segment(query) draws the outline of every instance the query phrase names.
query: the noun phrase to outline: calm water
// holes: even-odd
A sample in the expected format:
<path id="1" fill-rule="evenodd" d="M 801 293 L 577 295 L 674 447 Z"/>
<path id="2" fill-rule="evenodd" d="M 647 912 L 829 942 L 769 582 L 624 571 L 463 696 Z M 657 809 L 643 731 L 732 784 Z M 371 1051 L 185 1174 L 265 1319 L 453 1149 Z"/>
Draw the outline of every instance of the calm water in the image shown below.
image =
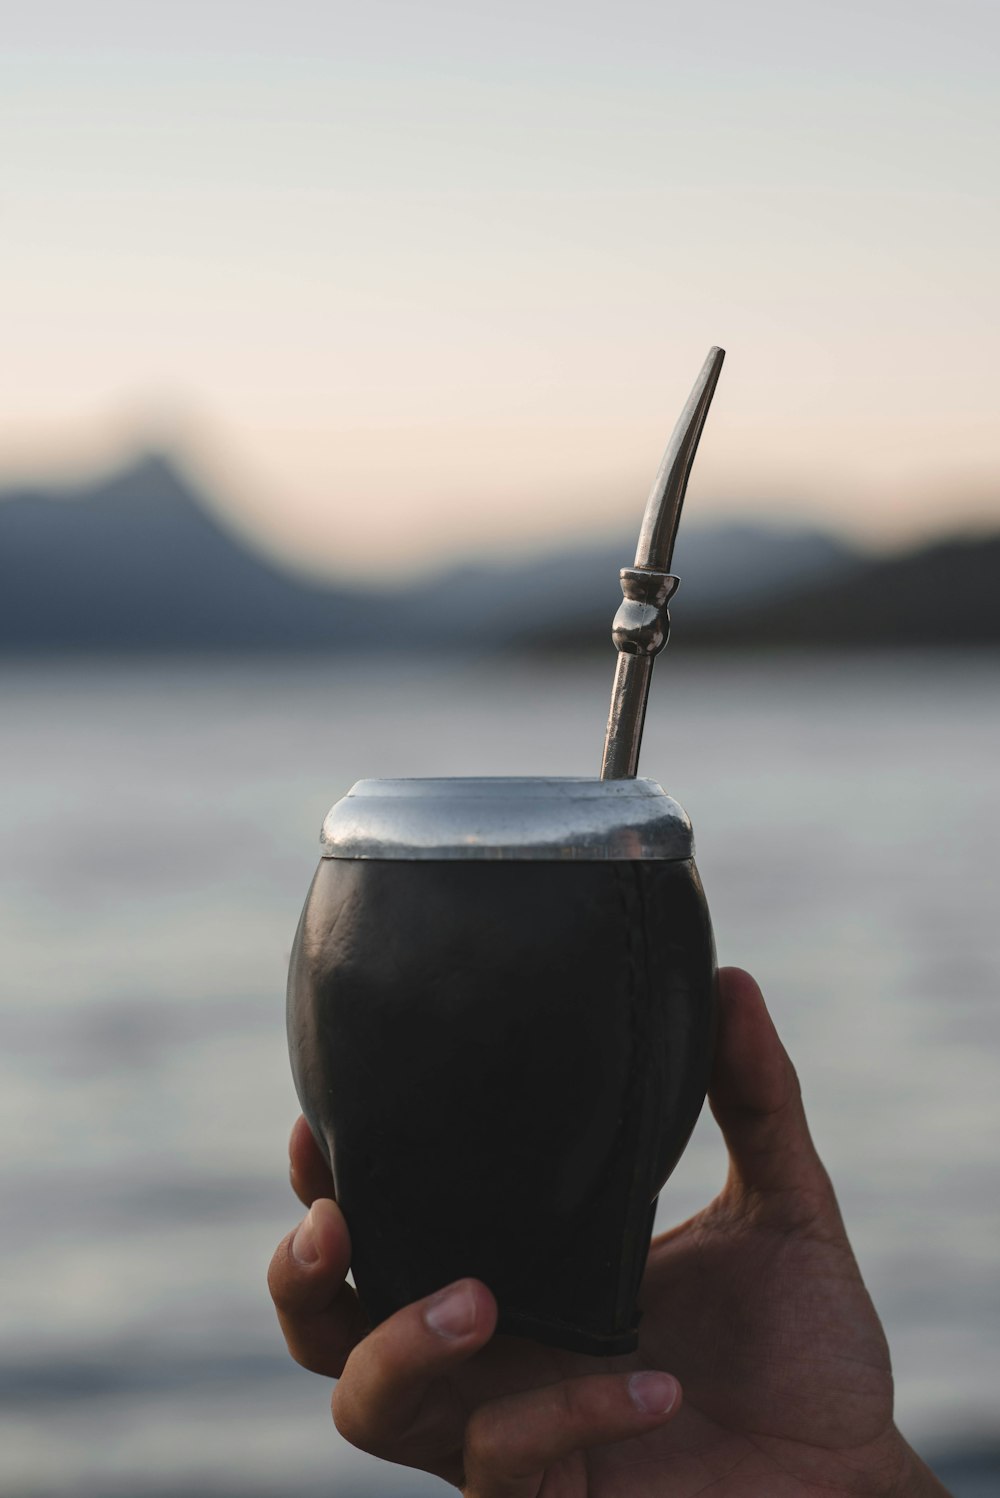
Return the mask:
<path id="1" fill-rule="evenodd" d="M 594 773 L 612 663 L 570 669 L 379 667 L 372 679 L 338 661 L 0 667 L 4 771 L 0 793 L 0 929 L 4 950 L 0 1090 L 4 1214 L 0 1226 L 0 1492 L 7 1497 L 215 1494 L 444 1495 L 445 1487 L 358 1456 L 340 1443 L 325 1415 L 329 1388 L 285 1360 L 262 1277 L 273 1245 L 299 1216 L 286 1185 L 285 1138 L 296 1108 L 285 1061 L 282 1008 L 285 964 L 326 806 L 362 774 Z M 722 957 L 758 974 L 802 1076 L 813 1124 L 895 1352 L 901 1425 L 925 1452 L 971 1451 L 1000 1433 L 1000 1178 L 1000 1041 L 997 852 L 1000 835 L 1000 664 L 996 657 L 876 657 L 865 660 L 682 659 L 660 665 L 642 762 L 692 813 Z M 704 1119 L 660 1206 L 663 1223 L 688 1214 L 718 1189 L 724 1165 L 712 1124 Z M 972 1462 L 956 1493 L 997 1491 Z"/>

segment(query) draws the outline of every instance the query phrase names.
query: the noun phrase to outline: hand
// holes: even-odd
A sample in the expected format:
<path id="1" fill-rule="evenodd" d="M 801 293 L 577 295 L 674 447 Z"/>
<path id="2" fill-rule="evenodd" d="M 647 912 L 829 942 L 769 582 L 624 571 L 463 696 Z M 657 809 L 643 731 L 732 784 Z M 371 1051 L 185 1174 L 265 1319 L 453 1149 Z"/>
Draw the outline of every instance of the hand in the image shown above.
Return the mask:
<path id="1" fill-rule="evenodd" d="M 709 1101 L 729 1148 L 730 1174 L 719 1197 L 689 1221 L 653 1241 L 644 1280 L 639 1350 L 628 1357 L 593 1359 L 494 1334 L 497 1308 L 486 1286 L 468 1279 L 404 1309 L 367 1334 L 357 1297 L 345 1281 L 351 1253 L 347 1225 L 333 1200 L 331 1178 L 303 1119 L 291 1139 L 292 1183 L 310 1213 L 273 1256 L 269 1281 L 289 1350 L 306 1368 L 339 1379 L 333 1398 L 334 1419 L 347 1440 L 381 1457 L 438 1474 L 473 1498 L 830 1498 L 906 1498 L 947 1494 L 892 1424 L 892 1374 L 885 1337 L 851 1251 L 830 1182 L 810 1140 L 796 1076 L 751 977 L 732 968 L 720 974 L 721 1025 Z"/>

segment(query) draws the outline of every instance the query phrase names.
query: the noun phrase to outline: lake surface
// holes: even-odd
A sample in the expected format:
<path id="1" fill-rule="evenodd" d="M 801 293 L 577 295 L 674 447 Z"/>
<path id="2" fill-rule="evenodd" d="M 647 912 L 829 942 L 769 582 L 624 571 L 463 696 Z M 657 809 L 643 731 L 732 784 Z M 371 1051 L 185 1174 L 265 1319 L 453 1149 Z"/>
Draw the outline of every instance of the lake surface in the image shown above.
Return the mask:
<path id="1" fill-rule="evenodd" d="M 286 1360 L 263 1281 L 272 1246 L 300 1216 L 286 1183 L 285 1139 L 296 1109 L 284 1048 L 284 972 L 325 809 L 361 775 L 596 773 L 613 661 L 568 666 L 378 664 L 319 659 L 2 665 L 0 672 L 4 776 L 0 788 L 0 933 L 4 955 L 0 1037 L 0 1170 L 5 1208 L 0 1226 L 0 1493 L 7 1498 L 166 1498 L 170 1495 L 444 1495 L 445 1486 L 352 1452 L 328 1424 L 329 1386 Z M 1000 1355 L 1000 910 L 1000 662 L 996 656 L 683 657 L 677 652 L 658 667 L 641 765 L 691 812 L 722 959 L 756 972 L 801 1074 L 811 1121 L 895 1354 L 900 1425 L 924 1453 L 966 1455 L 948 1478 L 968 1498 L 998 1490 Z M 720 1186 L 725 1162 L 713 1124 L 705 1118 L 661 1201 L 661 1226 L 701 1206 Z"/>

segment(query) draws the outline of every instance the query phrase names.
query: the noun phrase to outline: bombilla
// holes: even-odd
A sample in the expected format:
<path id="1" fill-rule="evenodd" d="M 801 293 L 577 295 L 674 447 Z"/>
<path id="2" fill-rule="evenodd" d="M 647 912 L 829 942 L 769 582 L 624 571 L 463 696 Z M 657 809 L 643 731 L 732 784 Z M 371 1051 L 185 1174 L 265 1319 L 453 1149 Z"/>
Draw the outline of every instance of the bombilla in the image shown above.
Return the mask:
<path id="1" fill-rule="evenodd" d="M 624 599 L 613 621 L 612 636 L 618 655 L 605 741 L 601 779 L 635 779 L 654 659 L 666 643 L 669 633 L 668 603 L 681 581 L 669 571 L 688 479 L 724 359 L 724 349 L 712 347 L 673 432 L 655 478 L 645 510 L 633 568 L 621 568 L 620 579 Z"/>

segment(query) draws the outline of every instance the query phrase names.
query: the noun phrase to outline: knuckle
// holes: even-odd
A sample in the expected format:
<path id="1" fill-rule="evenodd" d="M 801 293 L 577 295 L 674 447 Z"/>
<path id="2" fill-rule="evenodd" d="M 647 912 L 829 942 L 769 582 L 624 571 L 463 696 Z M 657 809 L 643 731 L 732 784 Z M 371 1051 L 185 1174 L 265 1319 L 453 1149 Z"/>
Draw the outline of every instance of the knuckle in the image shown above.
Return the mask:
<path id="1" fill-rule="evenodd" d="M 349 1390 L 342 1381 L 334 1391 L 331 1402 L 331 1409 L 334 1425 L 341 1436 L 355 1448 L 373 1456 L 384 1456 L 386 1449 L 369 1422 L 363 1416 L 357 1401 L 351 1398 Z"/>
<path id="2" fill-rule="evenodd" d="M 464 1463 L 466 1472 L 476 1478 L 469 1494 L 478 1493 L 480 1484 L 489 1489 L 495 1481 L 516 1482 L 530 1478 L 545 1464 L 544 1454 L 533 1448 L 536 1444 L 523 1428 L 520 1421 L 486 1404 L 474 1413 L 467 1423 L 464 1444 Z"/>
<path id="3" fill-rule="evenodd" d="M 555 1415 L 558 1422 L 563 1428 L 568 1429 L 576 1427 L 580 1423 L 581 1411 L 581 1403 L 578 1390 L 575 1384 L 565 1382 L 557 1386 L 555 1402 Z"/>
<path id="4" fill-rule="evenodd" d="M 503 1423 L 489 1405 L 484 1405 L 474 1412 L 467 1423 L 464 1443 L 467 1470 L 488 1473 L 501 1471 L 505 1457 L 508 1461 L 511 1455 L 510 1444 L 504 1437 Z"/>
<path id="5" fill-rule="evenodd" d="M 293 1360 L 300 1366 L 312 1373 L 324 1373 L 324 1366 L 316 1357 L 313 1350 L 308 1344 L 301 1341 L 291 1332 L 285 1329 L 285 1338 L 288 1351 Z"/>
<path id="6" fill-rule="evenodd" d="M 279 1314 L 279 1321 L 285 1340 L 288 1352 L 294 1361 L 311 1373 L 331 1378 L 340 1378 L 343 1372 L 351 1350 L 349 1342 L 326 1327 L 319 1327 L 295 1321 Z"/>
<path id="7" fill-rule="evenodd" d="M 267 1275 L 268 1290 L 275 1305 L 279 1311 L 292 1309 L 296 1302 L 289 1271 L 290 1259 L 290 1247 L 293 1234 L 291 1232 L 278 1246 L 268 1266 Z"/>
<path id="8" fill-rule="evenodd" d="M 292 1192 L 303 1205 L 308 1206 L 312 1203 L 306 1199 L 307 1195 L 300 1171 L 293 1161 L 289 1168 L 289 1182 Z"/>

